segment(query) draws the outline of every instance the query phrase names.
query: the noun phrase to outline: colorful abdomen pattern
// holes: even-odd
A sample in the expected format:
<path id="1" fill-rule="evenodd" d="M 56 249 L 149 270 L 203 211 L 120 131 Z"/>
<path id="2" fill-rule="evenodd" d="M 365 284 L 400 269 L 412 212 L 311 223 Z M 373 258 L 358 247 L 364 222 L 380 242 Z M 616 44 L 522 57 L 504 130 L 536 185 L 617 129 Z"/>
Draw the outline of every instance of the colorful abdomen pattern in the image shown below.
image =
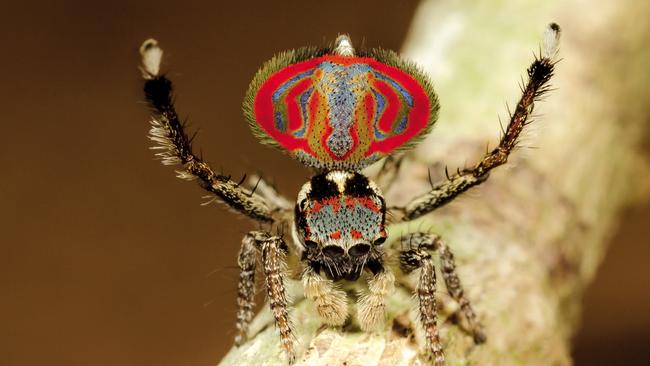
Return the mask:
<path id="1" fill-rule="evenodd" d="M 403 148 L 413 139 L 428 132 L 435 119 L 438 106 L 436 97 L 424 76 L 414 66 L 405 65 L 418 75 L 413 75 L 403 69 L 383 63 L 371 57 L 324 55 L 284 66 L 261 81 L 250 106 L 243 106 L 253 111 L 251 125 L 256 132 L 266 135 L 263 139 L 270 139 L 308 166 L 323 170 L 332 169 L 358 170 L 398 149 Z"/>

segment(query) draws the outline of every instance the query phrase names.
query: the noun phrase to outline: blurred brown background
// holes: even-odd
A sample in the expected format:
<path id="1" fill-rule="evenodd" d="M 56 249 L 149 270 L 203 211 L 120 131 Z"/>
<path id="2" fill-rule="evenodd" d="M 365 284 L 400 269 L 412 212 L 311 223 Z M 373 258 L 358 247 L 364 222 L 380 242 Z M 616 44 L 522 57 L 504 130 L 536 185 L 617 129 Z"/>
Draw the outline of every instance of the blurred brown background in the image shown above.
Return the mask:
<path id="1" fill-rule="evenodd" d="M 241 98 L 258 66 L 278 50 L 331 41 L 340 32 L 348 32 L 356 42 L 399 50 L 417 3 L 384 0 L 303 2 L 240 1 L 226 3 L 183 4 L 171 1 L 105 2 L 70 1 L 65 2 L 43 1 L 3 4 L 0 25 L 0 96 L 2 115 L 0 202 L 0 364 L 9 366 L 44 365 L 181 365 L 214 366 L 230 346 L 233 333 L 236 278 L 235 257 L 242 234 L 252 225 L 213 205 L 203 208 L 200 188 L 174 178 L 173 172 L 153 160 L 146 137 L 147 113 L 142 101 L 137 49 L 142 40 L 155 36 L 166 51 L 166 67 L 178 90 L 177 108 L 201 130 L 195 143 L 215 166 L 236 176 L 259 169 L 273 177 L 282 191 L 291 196 L 307 178 L 308 172 L 278 152 L 257 144 L 240 115 Z M 576 365 L 639 364 L 650 356 L 650 296 L 647 290 L 649 247 L 646 235 L 650 205 L 628 209 L 595 283 L 585 298 L 584 326 L 575 340 Z"/>

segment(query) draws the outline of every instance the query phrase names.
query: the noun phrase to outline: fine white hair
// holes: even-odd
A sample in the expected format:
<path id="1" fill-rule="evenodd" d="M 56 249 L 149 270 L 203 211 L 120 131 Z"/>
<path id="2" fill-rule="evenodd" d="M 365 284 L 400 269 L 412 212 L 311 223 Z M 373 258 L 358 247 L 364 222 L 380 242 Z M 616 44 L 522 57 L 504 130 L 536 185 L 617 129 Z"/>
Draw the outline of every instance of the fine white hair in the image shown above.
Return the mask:
<path id="1" fill-rule="evenodd" d="M 342 56 L 354 56 L 355 51 L 352 44 L 350 37 L 346 35 L 339 35 L 335 41 L 334 54 Z"/>
<path id="2" fill-rule="evenodd" d="M 140 53 L 142 58 L 142 62 L 141 69 L 143 73 L 143 77 L 146 79 L 149 79 L 154 76 L 158 75 L 160 70 L 160 66 L 163 54 L 163 50 L 158 46 L 158 43 L 155 39 L 151 38 L 143 42 L 140 48 Z"/>
<path id="3" fill-rule="evenodd" d="M 544 33 L 543 46 L 543 58 L 553 59 L 556 55 L 558 51 L 561 32 L 559 25 L 555 23 L 550 23 L 547 27 Z"/>

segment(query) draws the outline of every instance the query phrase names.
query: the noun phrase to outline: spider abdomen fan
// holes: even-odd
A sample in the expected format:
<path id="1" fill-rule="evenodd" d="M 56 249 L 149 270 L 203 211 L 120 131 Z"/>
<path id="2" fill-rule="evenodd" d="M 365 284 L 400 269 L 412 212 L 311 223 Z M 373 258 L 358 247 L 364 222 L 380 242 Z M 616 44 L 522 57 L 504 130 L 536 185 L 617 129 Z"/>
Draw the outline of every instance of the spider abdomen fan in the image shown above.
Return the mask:
<path id="1" fill-rule="evenodd" d="M 268 61 L 257 74 L 250 87 L 244 102 L 245 113 L 254 132 L 263 142 L 282 148 L 308 166 L 321 170 L 341 169 L 346 170 L 358 170 L 396 151 L 408 148 L 429 132 L 437 117 L 438 101 L 428 78 L 414 65 L 400 58 L 394 52 L 382 50 L 371 50 L 360 56 L 346 56 L 334 54 L 329 50 L 319 50 L 306 48 L 283 53 Z"/>

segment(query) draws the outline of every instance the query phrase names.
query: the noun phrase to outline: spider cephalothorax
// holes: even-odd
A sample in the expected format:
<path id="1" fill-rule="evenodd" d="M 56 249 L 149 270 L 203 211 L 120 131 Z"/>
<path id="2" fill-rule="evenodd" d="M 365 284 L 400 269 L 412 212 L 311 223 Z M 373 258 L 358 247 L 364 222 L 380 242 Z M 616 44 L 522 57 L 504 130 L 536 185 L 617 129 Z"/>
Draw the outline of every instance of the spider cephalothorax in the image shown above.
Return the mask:
<path id="1" fill-rule="evenodd" d="M 304 247 L 302 256 L 316 273 L 323 271 L 330 279 L 337 280 L 342 279 L 357 280 L 364 268 L 376 273 L 381 267 L 382 255 L 381 246 L 386 239 L 385 220 L 386 209 L 384 200 L 378 188 L 362 174 L 356 172 L 338 171 L 331 171 L 313 177 L 300 191 L 295 209 L 295 224 L 297 239 Z"/>
<path id="2" fill-rule="evenodd" d="M 390 213 L 393 222 L 410 221 L 443 206 L 467 190 L 484 182 L 493 168 L 505 164 L 532 112 L 535 101 L 548 90 L 548 83 L 554 69 L 559 27 L 552 23 L 546 31 L 543 52 L 528 68 L 528 80 L 522 87 L 522 95 L 496 148 L 489 152 L 475 165 L 458 171 L 442 182 L 433 184 L 429 192 L 415 197 L 405 206 L 388 208 L 379 186 L 359 170 L 380 159 L 387 158 L 377 177 L 394 177 L 381 180 L 384 188 L 393 183 L 401 161 L 391 155 L 413 146 L 430 131 L 437 118 L 439 106 L 438 99 L 427 76 L 412 63 L 401 58 L 395 52 L 378 49 L 356 52 L 347 36 L 340 36 L 332 48 L 303 48 L 282 53 L 264 64 L 251 83 L 243 104 L 244 113 L 255 135 L 263 142 L 280 148 L 314 170 L 316 174 L 301 188 L 294 206 L 261 178 L 252 186 L 243 185 L 215 172 L 192 151 L 191 140 L 187 135 L 173 105 L 171 81 L 159 73 L 162 51 L 154 40 L 147 40 L 141 48 L 145 93 L 153 112 L 150 136 L 164 164 L 180 164 L 183 168 L 176 173 L 181 179 L 198 180 L 201 186 L 236 211 L 266 226 L 244 236 L 238 260 L 241 271 L 238 287 L 237 346 L 246 343 L 248 326 L 252 318 L 258 257 L 261 263 L 270 305 L 289 363 L 294 363 L 298 354 L 285 289 L 285 264 L 298 262 L 305 297 L 313 302 L 323 323 L 330 326 L 341 326 L 348 318 L 348 294 L 339 284 L 363 280 L 365 287 L 356 298 L 356 321 L 362 330 L 383 330 L 386 297 L 392 293 L 396 279 L 392 270 L 419 274 L 415 291 L 420 324 L 424 332 L 425 354 L 438 366 L 445 362 L 437 325 L 436 276 L 433 254 L 437 252 L 442 268 L 441 273 L 450 296 L 458 303 L 465 325 L 477 344 L 485 341 L 485 336 L 456 274 L 453 254 L 437 234 L 411 233 L 401 237 L 402 248 L 387 248 L 389 233 L 385 217 Z M 293 227 L 291 240 L 272 234 L 270 227 Z M 392 255 L 397 259 L 395 269 L 385 257 Z M 297 261 L 286 261 L 286 255 L 296 256 Z"/>

